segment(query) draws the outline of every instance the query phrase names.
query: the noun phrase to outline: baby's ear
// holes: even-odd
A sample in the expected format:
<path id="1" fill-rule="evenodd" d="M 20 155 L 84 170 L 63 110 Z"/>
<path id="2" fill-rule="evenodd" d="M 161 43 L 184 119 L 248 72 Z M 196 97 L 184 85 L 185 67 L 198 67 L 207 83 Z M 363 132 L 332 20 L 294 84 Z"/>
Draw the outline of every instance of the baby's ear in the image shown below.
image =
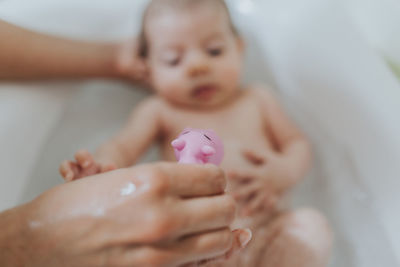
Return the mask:
<path id="1" fill-rule="evenodd" d="M 246 48 L 246 44 L 243 38 L 239 36 L 237 37 L 236 38 L 236 42 L 238 49 L 241 54 L 244 54 L 244 52 Z"/>
<path id="2" fill-rule="evenodd" d="M 156 91 L 153 85 L 154 83 L 153 79 L 152 70 L 148 62 L 148 60 L 145 60 L 144 64 L 146 69 L 144 81 L 148 88 L 150 88 L 152 92 L 156 92 Z"/>

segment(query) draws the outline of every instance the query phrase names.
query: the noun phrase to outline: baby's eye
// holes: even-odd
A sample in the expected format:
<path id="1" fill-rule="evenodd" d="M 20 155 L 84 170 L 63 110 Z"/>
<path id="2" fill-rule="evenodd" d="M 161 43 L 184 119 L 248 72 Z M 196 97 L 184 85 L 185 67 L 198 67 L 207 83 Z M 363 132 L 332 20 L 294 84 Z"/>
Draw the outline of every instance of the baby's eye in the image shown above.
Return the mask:
<path id="1" fill-rule="evenodd" d="M 216 47 L 214 48 L 208 48 L 207 51 L 210 56 L 215 57 L 222 55 L 223 51 L 224 50 L 220 47 Z"/>
<path id="2" fill-rule="evenodd" d="M 181 57 L 179 53 L 175 52 L 167 52 L 163 54 L 162 53 L 161 59 L 163 63 L 169 66 L 176 66 L 180 63 L 181 59 Z"/>
<path id="3" fill-rule="evenodd" d="M 180 61 L 180 58 L 178 57 L 174 57 L 176 58 L 171 58 L 167 60 L 166 61 L 166 62 L 168 65 L 173 67 L 179 65 Z"/>

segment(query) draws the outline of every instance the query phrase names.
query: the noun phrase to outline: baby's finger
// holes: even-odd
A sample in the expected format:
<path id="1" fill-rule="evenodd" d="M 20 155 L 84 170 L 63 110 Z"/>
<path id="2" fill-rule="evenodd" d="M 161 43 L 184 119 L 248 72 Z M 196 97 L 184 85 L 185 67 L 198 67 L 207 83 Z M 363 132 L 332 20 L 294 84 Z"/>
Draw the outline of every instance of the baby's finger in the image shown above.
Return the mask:
<path id="1" fill-rule="evenodd" d="M 248 184 L 250 185 L 245 185 L 241 188 L 234 192 L 232 194 L 235 200 L 240 202 L 247 201 L 249 200 L 249 196 L 250 196 L 258 191 L 259 187 L 257 184 Z"/>
<path id="2" fill-rule="evenodd" d="M 278 199 L 276 196 L 266 195 L 265 194 L 262 198 L 261 203 L 256 207 L 254 202 L 254 204 L 252 208 L 251 207 L 250 215 L 261 212 L 267 212 L 269 213 L 275 211 L 277 207 Z"/>
<path id="3" fill-rule="evenodd" d="M 268 162 L 265 155 L 261 155 L 260 153 L 255 153 L 254 151 L 247 149 L 243 149 L 242 151 L 242 155 L 251 163 L 258 166 L 258 165 L 262 165 Z"/>
<path id="4" fill-rule="evenodd" d="M 275 195 L 269 195 L 271 196 L 266 195 L 265 198 L 265 202 L 264 200 L 265 205 L 268 210 L 274 210 L 276 207 L 278 203 L 278 197 Z"/>
<path id="5" fill-rule="evenodd" d="M 117 168 L 116 164 L 111 163 L 109 164 L 102 164 L 100 167 L 100 172 L 102 173 L 111 171 L 117 169 Z"/>
<path id="6" fill-rule="evenodd" d="M 85 169 L 91 166 L 95 163 L 93 158 L 89 151 L 85 150 L 80 150 L 75 154 L 75 158 L 79 166 Z"/>
<path id="7" fill-rule="evenodd" d="M 73 175 L 72 171 L 69 165 L 69 162 L 66 160 L 62 162 L 59 168 L 59 172 L 63 178 L 63 179 L 68 180 L 66 179 L 70 179 L 71 176 L 70 173 Z"/>
<path id="8" fill-rule="evenodd" d="M 245 215 L 249 216 L 254 214 L 258 211 L 262 210 L 266 200 L 266 196 L 262 195 L 257 195 L 247 206 L 245 210 Z"/>
<path id="9" fill-rule="evenodd" d="M 60 166 L 59 171 L 64 180 L 68 182 L 74 180 L 74 179 L 78 173 L 78 167 L 75 163 L 71 161 L 66 160 L 62 162 Z"/>
<path id="10" fill-rule="evenodd" d="M 237 183 L 246 184 L 254 180 L 254 176 L 253 172 L 249 171 L 240 171 L 235 170 L 231 171 L 228 171 L 227 174 L 228 179 L 233 181 Z"/>
<path id="11" fill-rule="evenodd" d="M 100 166 L 98 164 L 94 163 L 90 165 L 88 165 L 90 166 L 84 169 L 81 169 L 81 171 L 78 177 L 79 178 L 81 178 L 94 175 L 100 173 Z"/>

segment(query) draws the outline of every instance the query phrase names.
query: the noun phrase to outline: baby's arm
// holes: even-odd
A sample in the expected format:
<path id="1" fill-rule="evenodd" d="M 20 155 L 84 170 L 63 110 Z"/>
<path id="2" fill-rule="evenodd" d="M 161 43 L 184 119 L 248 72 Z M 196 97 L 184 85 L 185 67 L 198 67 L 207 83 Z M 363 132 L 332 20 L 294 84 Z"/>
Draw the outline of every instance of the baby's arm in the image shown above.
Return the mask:
<path id="1" fill-rule="evenodd" d="M 255 90 L 258 95 L 261 102 L 261 107 L 265 122 L 267 126 L 268 135 L 272 138 L 275 146 L 277 159 L 281 162 L 277 164 L 281 169 L 282 175 L 275 182 L 275 188 L 282 192 L 285 191 L 295 185 L 298 181 L 304 177 L 310 166 L 311 160 L 311 148 L 306 138 L 290 119 L 287 116 L 270 90 L 260 88 Z"/>
<path id="2" fill-rule="evenodd" d="M 242 185 L 233 192 L 234 198 L 238 201 L 240 214 L 245 215 L 251 215 L 255 213 L 268 211 L 269 212 L 277 208 L 281 195 L 296 184 L 304 175 L 309 167 L 311 159 L 311 154 L 310 147 L 306 139 L 286 115 L 271 92 L 261 88 L 256 88 L 251 91 L 263 117 L 263 125 L 267 132 L 266 135 L 270 140 L 274 147 L 264 151 L 243 150 L 243 154 L 255 167 L 248 169 L 234 169 L 229 172 L 230 179 L 235 180 Z"/>
<path id="3" fill-rule="evenodd" d="M 64 161 L 60 167 L 61 175 L 68 181 L 73 180 L 101 172 L 108 171 L 113 169 L 127 167 L 133 165 L 160 133 L 161 125 L 160 109 L 161 107 L 160 102 L 155 96 L 139 104 L 133 111 L 125 126 L 111 139 L 99 147 L 93 157 L 88 151 L 79 151 L 75 156 L 77 162 L 69 161 Z"/>
<path id="4" fill-rule="evenodd" d="M 113 162 L 119 168 L 127 167 L 133 165 L 138 159 L 158 136 L 160 134 L 161 124 L 160 110 L 161 106 L 158 98 L 153 97 L 139 104 L 132 113 L 125 126 L 125 127 L 110 140 L 98 148 L 94 156 L 97 161 L 106 163 L 109 162 Z"/>

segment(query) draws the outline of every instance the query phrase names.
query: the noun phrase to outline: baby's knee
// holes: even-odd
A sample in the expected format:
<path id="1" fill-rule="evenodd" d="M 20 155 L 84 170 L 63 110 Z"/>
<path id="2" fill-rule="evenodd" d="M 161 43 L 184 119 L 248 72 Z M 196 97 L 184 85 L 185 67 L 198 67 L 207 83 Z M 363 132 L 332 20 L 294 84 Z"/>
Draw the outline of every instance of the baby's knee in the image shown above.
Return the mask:
<path id="1" fill-rule="evenodd" d="M 282 229 L 282 233 L 292 239 L 296 242 L 300 243 L 311 250 L 319 253 L 328 255 L 331 250 L 333 240 L 333 236 L 332 231 L 325 217 L 317 211 L 312 209 L 299 209 L 301 210 L 294 211 L 286 215 L 283 225 Z"/>

